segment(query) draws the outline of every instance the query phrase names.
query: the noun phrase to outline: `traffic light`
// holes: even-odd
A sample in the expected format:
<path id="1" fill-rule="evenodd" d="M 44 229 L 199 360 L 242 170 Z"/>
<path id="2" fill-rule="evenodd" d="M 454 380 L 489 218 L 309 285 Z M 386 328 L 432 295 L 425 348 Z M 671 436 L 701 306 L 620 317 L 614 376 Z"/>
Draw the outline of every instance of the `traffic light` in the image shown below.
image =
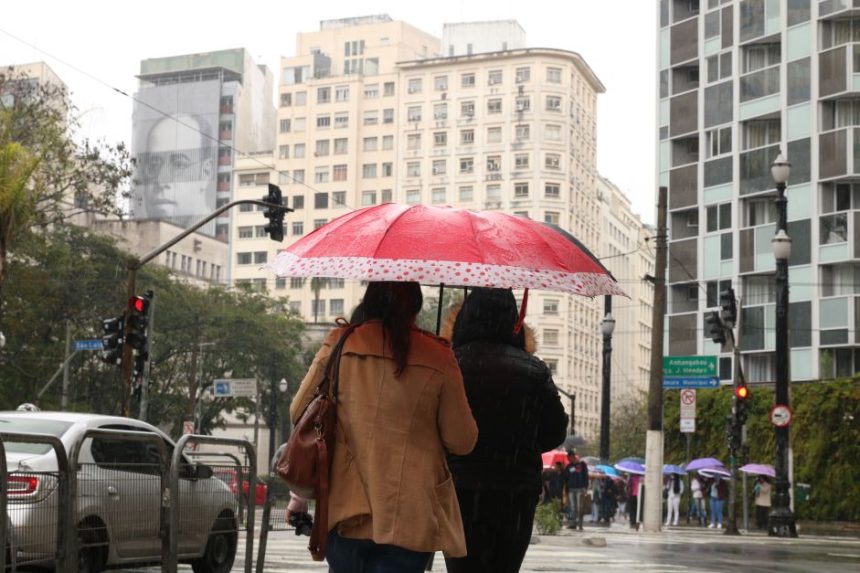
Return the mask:
<path id="1" fill-rule="evenodd" d="M 745 424 L 748 415 L 749 405 L 751 394 L 749 388 L 745 382 L 739 382 L 735 388 L 735 414 L 738 426 Z"/>
<path id="2" fill-rule="evenodd" d="M 134 359 L 133 368 L 133 378 L 137 379 L 143 376 L 146 364 L 149 358 L 149 353 L 145 350 L 143 350 L 138 352 Z"/>
<path id="3" fill-rule="evenodd" d="M 720 317 L 720 313 L 716 311 L 708 311 L 704 317 L 704 328 L 705 336 L 715 342 L 722 345 L 726 342 L 724 327 Z"/>
<path id="4" fill-rule="evenodd" d="M 728 288 L 728 289 L 720 293 L 720 305 L 722 312 L 722 321 L 728 328 L 732 328 L 736 322 L 737 316 L 737 309 L 734 291 L 732 288 Z"/>
<path id="5" fill-rule="evenodd" d="M 143 296 L 134 296 L 129 299 L 128 315 L 130 323 L 130 331 L 128 340 L 128 344 L 134 349 L 140 351 L 145 351 L 148 345 L 147 334 L 147 329 L 149 318 L 148 314 L 150 305 L 153 295 L 153 291 L 147 291 Z"/>
<path id="6" fill-rule="evenodd" d="M 116 317 L 104 320 L 102 324 L 104 334 L 102 338 L 102 347 L 101 360 L 106 363 L 116 365 L 121 363 L 123 347 L 124 333 L 124 320 L 123 316 Z"/>
<path id="7" fill-rule="evenodd" d="M 285 209 L 281 208 L 267 207 L 263 212 L 264 216 L 269 219 L 269 223 L 263 228 L 269 235 L 271 239 L 279 242 L 283 241 L 284 235 L 283 221 L 285 213 Z M 268 195 L 263 197 L 262 201 L 272 204 L 283 206 L 282 192 L 278 186 L 270 183 L 268 185 Z"/>

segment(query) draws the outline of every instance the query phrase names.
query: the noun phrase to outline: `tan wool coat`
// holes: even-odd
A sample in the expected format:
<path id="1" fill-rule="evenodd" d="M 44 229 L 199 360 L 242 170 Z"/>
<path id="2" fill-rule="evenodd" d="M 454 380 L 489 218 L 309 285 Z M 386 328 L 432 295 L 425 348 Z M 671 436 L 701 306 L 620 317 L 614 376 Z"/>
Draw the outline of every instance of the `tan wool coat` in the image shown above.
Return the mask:
<path id="1" fill-rule="evenodd" d="M 452 351 L 444 341 L 417 329 L 412 329 L 407 366 L 398 378 L 394 376 L 395 365 L 389 345 L 384 344 L 381 322 L 370 321 L 355 329 L 345 343 L 341 364 L 337 411 L 338 425 L 330 477 L 329 526 L 343 536 L 399 546 L 413 551 L 430 552 L 440 550 L 453 557 L 465 556 L 466 548 L 461 517 L 454 487 L 446 461 L 446 453 L 467 454 L 473 449 L 478 433 L 466 396 L 461 375 Z M 290 416 L 295 423 L 310 400 L 323 375 L 331 351 L 344 329 L 332 330 L 317 354 L 290 407 Z"/>

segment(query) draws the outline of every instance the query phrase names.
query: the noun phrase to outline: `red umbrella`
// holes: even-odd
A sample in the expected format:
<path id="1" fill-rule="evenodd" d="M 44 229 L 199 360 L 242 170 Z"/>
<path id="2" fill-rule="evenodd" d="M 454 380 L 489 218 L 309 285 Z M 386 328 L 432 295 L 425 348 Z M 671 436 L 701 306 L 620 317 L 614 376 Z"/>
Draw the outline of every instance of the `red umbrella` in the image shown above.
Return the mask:
<path id="1" fill-rule="evenodd" d="M 388 280 L 475 287 L 532 288 L 563 291 L 591 297 L 608 294 L 624 294 L 610 274 L 591 253 L 574 238 L 542 223 L 497 211 L 478 212 L 460 209 L 386 203 L 353 211 L 332 221 L 299 240 L 280 253 L 268 266 L 280 276 L 331 277 L 373 281 Z"/>
<path id="2" fill-rule="evenodd" d="M 554 467 L 556 463 L 560 463 L 565 467 L 569 462 L 566 451 L 556 450 L 551 451 L 542 453 L 542 463 L 544 469 L 550 469 Z"/>

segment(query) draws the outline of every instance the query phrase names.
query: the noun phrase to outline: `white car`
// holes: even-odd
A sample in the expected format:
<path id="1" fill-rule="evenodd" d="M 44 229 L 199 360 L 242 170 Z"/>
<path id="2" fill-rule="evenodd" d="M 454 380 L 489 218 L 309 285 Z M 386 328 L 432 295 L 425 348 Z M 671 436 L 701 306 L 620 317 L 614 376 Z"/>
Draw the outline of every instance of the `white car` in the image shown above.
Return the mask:
<path id="1" fill-rule="evenodd" d="M 76 534 L 80 542 L 79 569 L 81 573 L 97 572 L 109 566 L 156 562 L 161 560 L 160 518 L 161 496 L 158 447 L 150 442 L 97 437 L 86 439 L 80 447 L 75 516 Z M 56 553 L 57 506 L 63 502 L 57 491 L 57 460 L 50 445 L 5 441 L 9 489 L 7 509 L 19 566 L 29 562 L 50 562 Z M 237 502 L 235 496 L 222 481 L 214 477 L 211 467 L 193 464 L 187 460 L 180 468 L 180 500 L 178 533 L 179 561 L 191 563 L 195 573 L 228 573 L 232 567 L 238 543 Z M 153 433 L 163 442 L 169 460 L 175 445 L 161 430 L 140 421 L 122 417 L 54 412 L 0 412 L 0 432 L 51 434 L 61 439 L 68 455 L 89 428 Z"/>

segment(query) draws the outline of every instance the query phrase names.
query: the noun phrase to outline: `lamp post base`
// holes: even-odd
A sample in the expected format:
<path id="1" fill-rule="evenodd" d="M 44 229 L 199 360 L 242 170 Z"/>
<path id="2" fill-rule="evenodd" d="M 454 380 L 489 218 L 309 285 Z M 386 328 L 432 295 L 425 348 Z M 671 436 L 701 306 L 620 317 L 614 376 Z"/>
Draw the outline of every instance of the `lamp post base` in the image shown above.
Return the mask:
<path id="1" fill-rule="evenodd" d="M 794 538 L 798 537 L 796 528 L 795 517 L 789 508 L 784 508 L 780 507 L 773 510 L 769 516 L 768 535 L 774 537 L 789 537 Z"/>

